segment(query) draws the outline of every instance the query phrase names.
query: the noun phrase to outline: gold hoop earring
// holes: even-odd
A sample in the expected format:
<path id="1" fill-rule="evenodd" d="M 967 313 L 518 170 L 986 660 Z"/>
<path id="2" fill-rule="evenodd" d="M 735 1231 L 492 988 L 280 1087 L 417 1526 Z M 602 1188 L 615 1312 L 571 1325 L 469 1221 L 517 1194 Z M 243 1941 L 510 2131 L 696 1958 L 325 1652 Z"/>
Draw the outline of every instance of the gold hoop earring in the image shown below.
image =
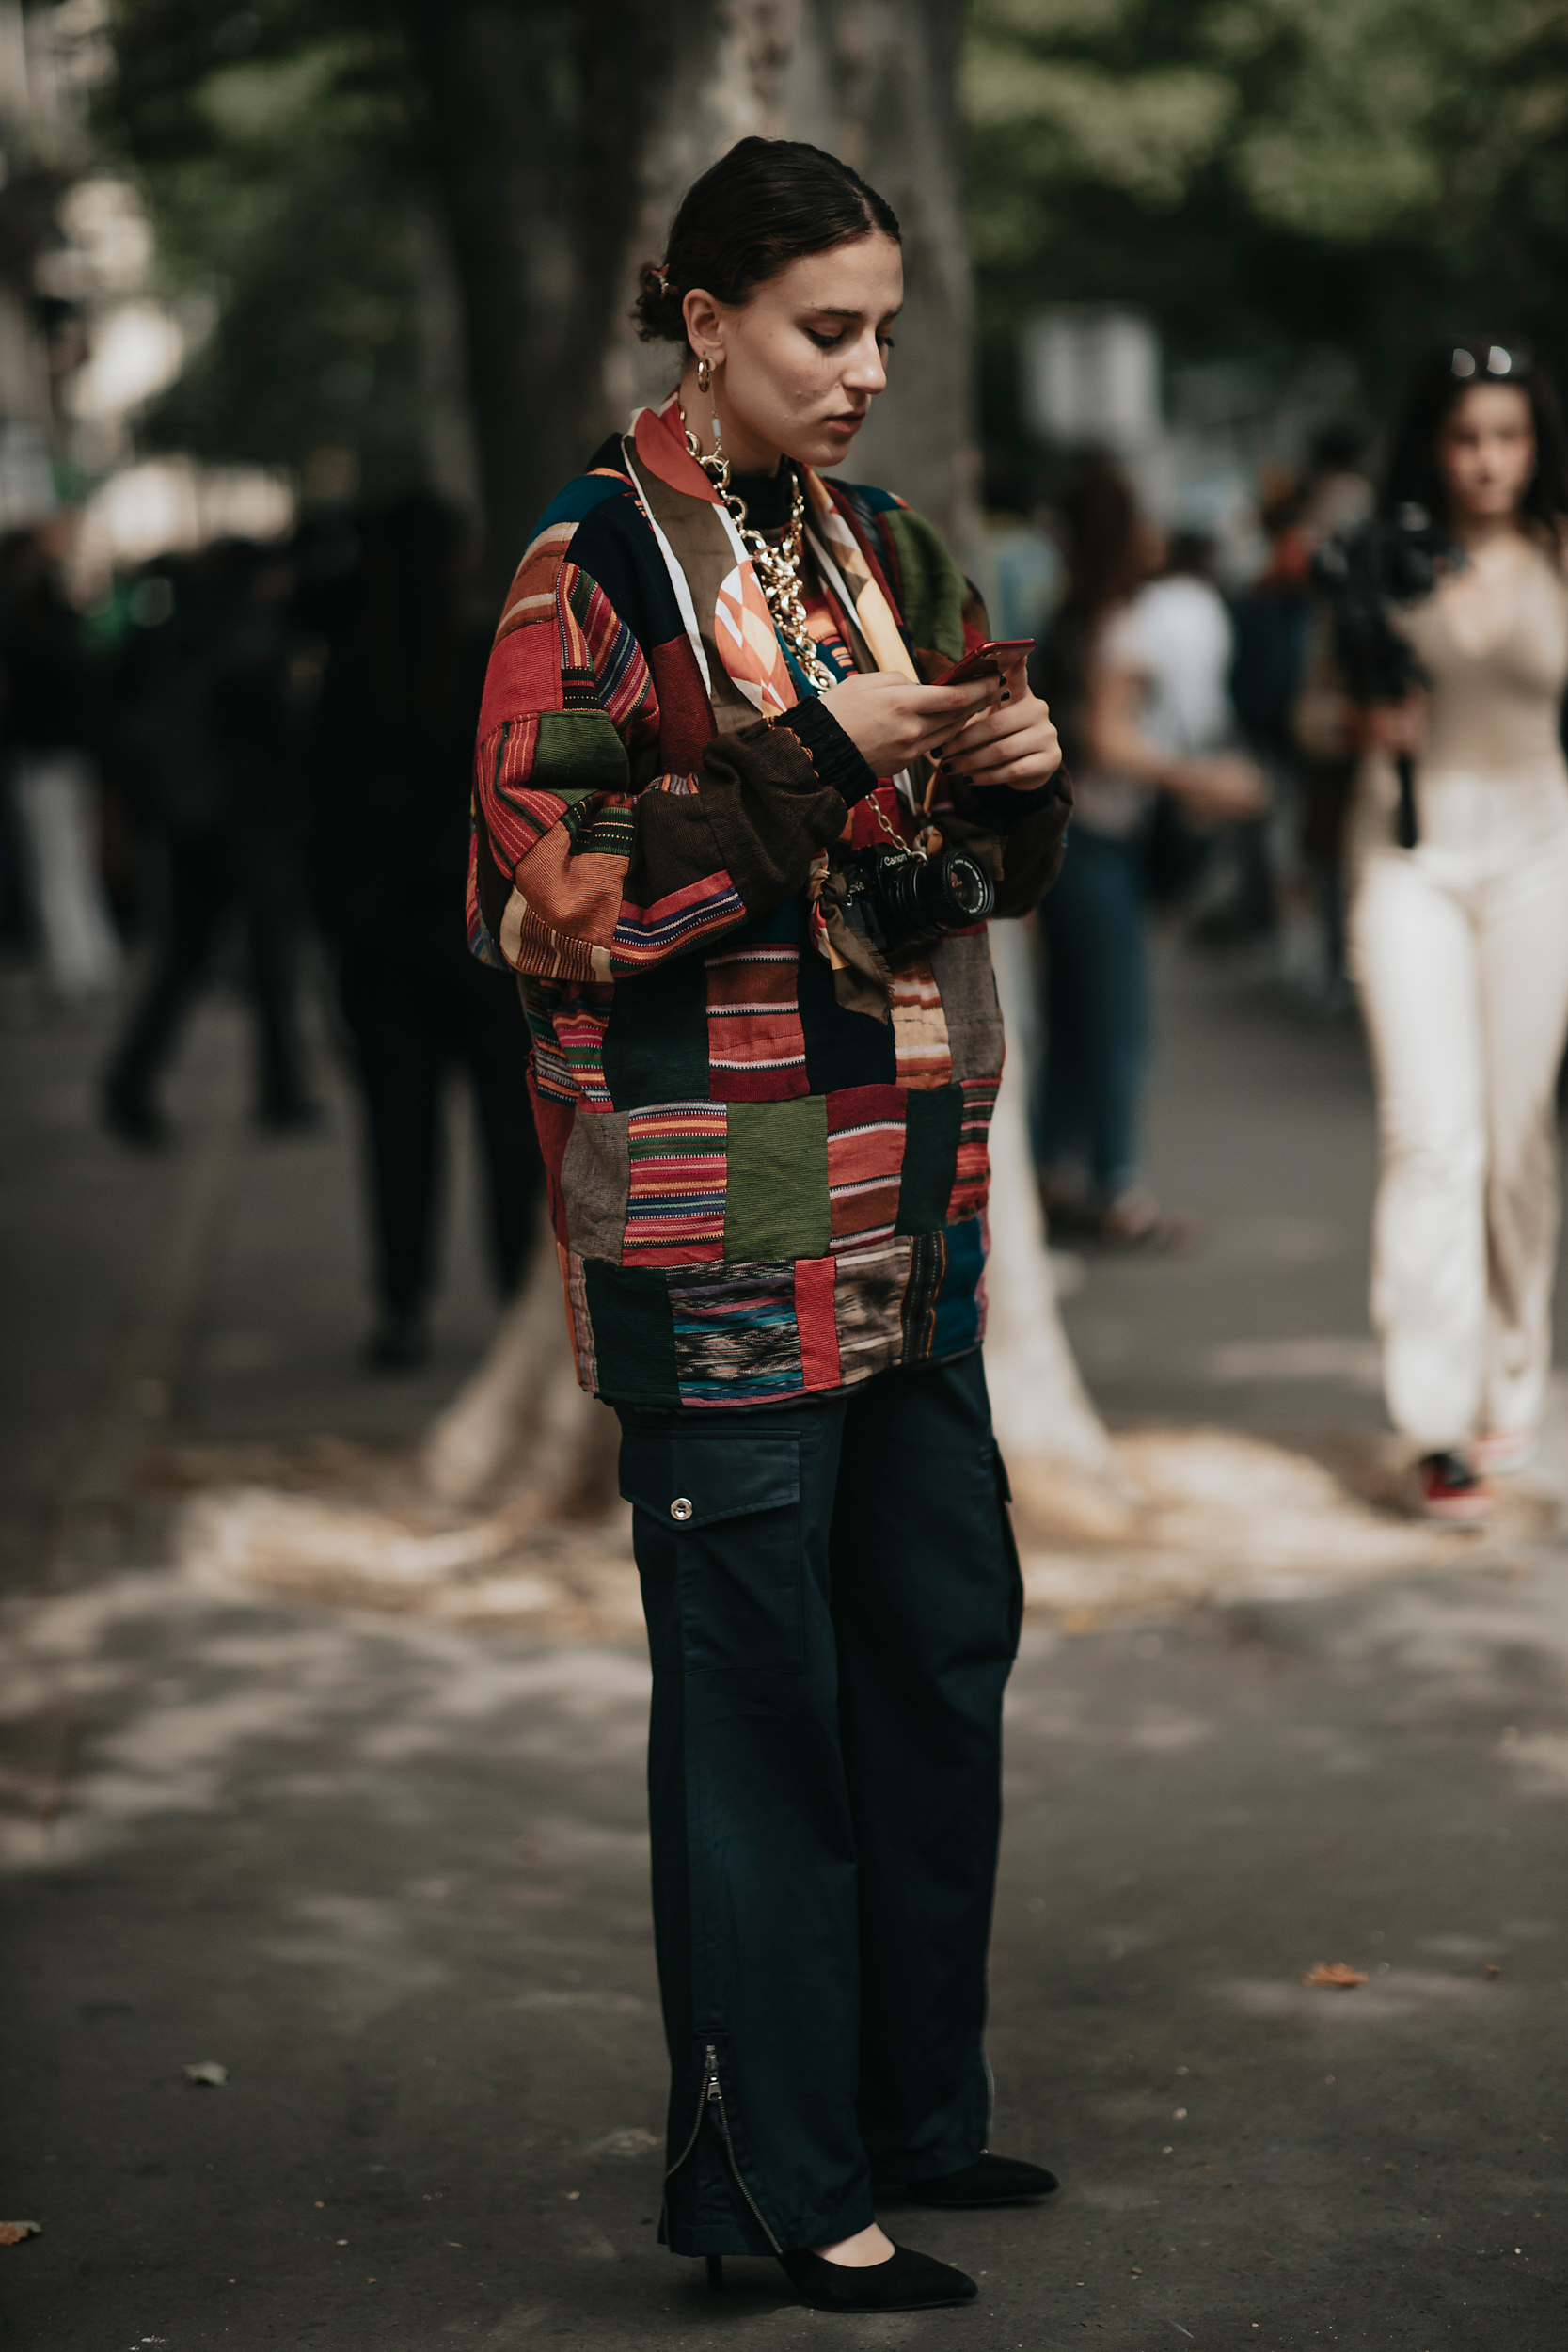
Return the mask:
<path id="1" fill-rule="evenodd" d="M 697 385 L 700 391 L 707 393 L 712 378 L 712 368 L 708 356 L 705 354 L 699 357 L 697 372 Z"/>

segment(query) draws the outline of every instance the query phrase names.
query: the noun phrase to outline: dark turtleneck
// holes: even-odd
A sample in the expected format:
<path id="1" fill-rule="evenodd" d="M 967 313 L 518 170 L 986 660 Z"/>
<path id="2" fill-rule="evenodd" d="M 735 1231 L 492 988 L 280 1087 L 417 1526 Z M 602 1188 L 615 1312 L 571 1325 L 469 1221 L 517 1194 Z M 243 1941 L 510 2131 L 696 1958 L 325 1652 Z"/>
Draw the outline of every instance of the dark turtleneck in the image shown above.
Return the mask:
<path id="1" fill-rule="evenodd" d="M 768 534 L 785 529 L 789 522 L 793 501 L 794 469 L 788 460 L 782 460 L 772 475 L 731 473 L 731 490 L 745 502 L 749 526 Z"/>

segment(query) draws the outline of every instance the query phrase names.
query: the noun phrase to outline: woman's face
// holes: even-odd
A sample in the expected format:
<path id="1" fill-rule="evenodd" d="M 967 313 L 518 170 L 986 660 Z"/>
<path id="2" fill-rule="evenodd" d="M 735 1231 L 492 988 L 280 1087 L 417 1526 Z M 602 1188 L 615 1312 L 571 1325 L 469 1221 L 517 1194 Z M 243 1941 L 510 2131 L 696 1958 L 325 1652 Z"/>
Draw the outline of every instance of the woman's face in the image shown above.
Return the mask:
<path id="1" fill-rule="evenodd" d="M 1438 429 L 1437 456 L 1455 522 L 1505 520 L 1517 510 L 1531 479 L 1537 460 L 1529 398 L 1518 385 L 1476 385 L 1464 393 Z"/>
<path id="2" fill-rule="evenodd" d="M 722 428 L 724 448 L 738 472 L 771 472 L 782 454 L 823 469 L 842 463 L 877 394 L 885 389 L 890 329 L 904 299 L 900 247 L 887 235 L 876 231 L 794 262 L 757 288 L 742 306 L 722 305 L 699 289 L 686 295 L 686 317 L 695 355 L 708 357 L 714 367 L 713 397 Z M 708 401 L 695 389 L 695 356 L 682 377 L 682 396 L 689 421 L 705 449 L 713 443 Z"/>

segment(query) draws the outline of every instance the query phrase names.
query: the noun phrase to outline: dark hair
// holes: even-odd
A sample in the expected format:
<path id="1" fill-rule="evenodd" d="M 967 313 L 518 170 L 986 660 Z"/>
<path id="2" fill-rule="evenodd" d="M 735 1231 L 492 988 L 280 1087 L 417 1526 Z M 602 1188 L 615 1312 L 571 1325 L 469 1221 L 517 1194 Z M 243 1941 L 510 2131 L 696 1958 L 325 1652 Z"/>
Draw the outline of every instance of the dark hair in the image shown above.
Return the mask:
<path id="1" fill-rule="evenodd" d="M 1389 515 L 1407 502 L 1421 505 L 1438 521 L 1446 516 L 1447 495 L 1437 456 L 1437 440 L 1442 425 L 1467 390 L 1482 385 L 1513 385 L 1528 395 L 1536 447 L 1536 469 L 1522 501 L 1522 514 L 1557 556 L 1560 547 L 1560 528 L 1568 512 L 1568 486 L 1564 478 L 1563 427 L 1556 393 L 1548 374 L 1527 348 L 1467 341 L 1448 343 L 1431 353 L 1416 375 L 1394 439 L 1379 506 Z"/>
<path id="2" fill-rule="evenodd" d="M 1082 729 L 1089 672 L 1097 634 L 1107 613 L 1142 586 L 1148 577 L 1139 507 L 1132 486 L 1122 468 L 1103 454 L 1090 454 L 1077 462 L 1056 504 L 1068 580 L 1065 596 L 1029 668 L 1034 689 L 1051 705 L 1069 767 L 1087 765 Z"/>
<path id="3" fill-rule="evenodd" d="M 1062 521 L 1068 588 L 1061 611 L 1092 631 L 1108 609 L 1129 597 L 1146 578 L 1137 500 L 1126 473 L 1114 460 L 1093 454 L 1079 462 L 1057 505 Z"/>
<path id="4" fill-rule="evenodd" d="M 845 163 L 813 145 L 752 136 L 738 142 L 689 188 L 673 220 L 663 264 L 644 263 L 633 315 L 641 340 L 689 344 L 682 307 L 686 293 L 702 287 L 721 302 L 738 305 L 795 260 L 878 231 L 899 242 L 900 227 L 892 208 Z"/>

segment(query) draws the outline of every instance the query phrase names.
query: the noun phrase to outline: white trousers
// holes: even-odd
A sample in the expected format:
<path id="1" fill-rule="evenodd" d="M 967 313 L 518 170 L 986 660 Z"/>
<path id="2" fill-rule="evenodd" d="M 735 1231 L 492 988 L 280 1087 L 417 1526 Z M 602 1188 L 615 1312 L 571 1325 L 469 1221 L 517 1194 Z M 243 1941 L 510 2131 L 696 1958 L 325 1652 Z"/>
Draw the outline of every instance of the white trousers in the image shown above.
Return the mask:
<path id="1" fill-rule="evenodd" d="M 1553 771 L 1529 777 L 1444 774 L 1420 781 L 1418 847 L 1409 853 L 1392 847 L 1388 780 L 1370 779 L 1353 818 L 1350 953 L 1377 1069 L 1381 1149 L 1371 1303 L 1391 1419 L 1425 1453 L 1461 1446 L 1479 1432 L 1528 1430 L 1540 1421 L 1551 1354 L 1550 1305 L 1558 1227 L 1555 1084 L 1568 1024 L 1568 780 Z"/>

